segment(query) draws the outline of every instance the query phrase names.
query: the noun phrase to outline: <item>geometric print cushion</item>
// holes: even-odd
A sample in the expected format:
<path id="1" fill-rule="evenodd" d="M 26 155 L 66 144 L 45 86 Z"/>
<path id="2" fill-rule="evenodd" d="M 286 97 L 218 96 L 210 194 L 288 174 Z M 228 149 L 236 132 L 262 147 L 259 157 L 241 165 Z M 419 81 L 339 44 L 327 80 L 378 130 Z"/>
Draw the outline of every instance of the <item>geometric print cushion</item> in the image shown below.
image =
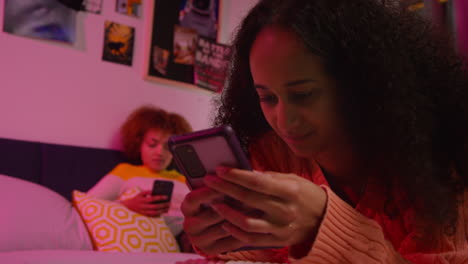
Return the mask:
<path id="1" fill-rule="evenodd" d="M 137 213 L 130 210 L 123 205 L 117 202 L 99 199 L 75 190 L 73 193 L 73 204 L 79 212 L 87 227 L 92 239 L 95 249 L 99 251 L 116 252 L 180 252 L 177 242 L 162 218 L 156 217 L 148 217 Z"/>

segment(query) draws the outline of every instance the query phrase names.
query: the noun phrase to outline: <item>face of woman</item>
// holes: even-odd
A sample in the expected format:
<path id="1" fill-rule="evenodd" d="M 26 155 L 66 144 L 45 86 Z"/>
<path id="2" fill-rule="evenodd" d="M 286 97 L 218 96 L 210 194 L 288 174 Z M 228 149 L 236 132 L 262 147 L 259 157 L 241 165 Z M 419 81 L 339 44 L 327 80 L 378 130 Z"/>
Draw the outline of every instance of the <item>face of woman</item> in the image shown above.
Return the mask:
<path id="1" fill-rule="evenodd" d="M 320 58 L 309 52 L 298 37 L 294 33 L 275 27 L 266 27 L 259 33 L 252 47 L 249 60 L 251 72 L 256 90 L 258 94 L 262 111 L 268 123 L 298 156 L 309 158 L 313 158 L 336 147 L 342 140 L 339 118 L 336 109 L 336 82 L 326 73 Z"/>
<path id="2" fill-rule="evenodd" d="M 156 172 L 158 172 L 167 168 L 172 160 L 172 155 L 169 151 L 167 145 L 168 138 L 172 135 L 171 134 L 155 129 L 151 129 L 145 133 L 140 149 L 143 165 Z"/>

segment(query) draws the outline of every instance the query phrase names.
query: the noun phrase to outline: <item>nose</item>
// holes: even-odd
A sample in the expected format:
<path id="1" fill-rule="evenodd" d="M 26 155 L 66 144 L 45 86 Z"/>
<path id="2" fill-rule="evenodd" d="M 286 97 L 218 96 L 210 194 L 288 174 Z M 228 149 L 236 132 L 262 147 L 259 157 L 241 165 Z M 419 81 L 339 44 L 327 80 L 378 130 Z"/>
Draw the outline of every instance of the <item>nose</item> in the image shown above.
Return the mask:
<path id="1" fill-rule="evenodd" d="M 165 153 L 167 150 L 164 145 L 165 144 L 159 144 L 153 149 L 153 153 L 160 155 L 164 155 L 162 154 Z"/>
<path id="2" fill-rule="evenodd" d="M 279 101 L 276 109 L 277 123 L 278 128 L 279 128 L 284 131 L 288 131 L 293 130 L 300 124 L 300 115 L 296 107 L 293 105 L 283 101 Z"/>

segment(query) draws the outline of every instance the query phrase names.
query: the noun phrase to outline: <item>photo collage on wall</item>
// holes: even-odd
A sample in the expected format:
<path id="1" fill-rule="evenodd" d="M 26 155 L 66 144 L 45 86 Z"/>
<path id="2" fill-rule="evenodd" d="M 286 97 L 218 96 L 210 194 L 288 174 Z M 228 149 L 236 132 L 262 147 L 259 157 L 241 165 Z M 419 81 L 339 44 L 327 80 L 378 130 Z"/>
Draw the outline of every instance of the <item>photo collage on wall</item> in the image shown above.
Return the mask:
<path id="1" fill-rule="evenodd" d="M 103 55 L 102 60 L 130 66 L 132 65 L 135 34 L 135 29 L 133 27 L 110 21 L 105 21 L 104 40 Z M 142 0 L 116 0 L 115 7 L 115 11 L 120 14 L 132 16 L 137 18 L 141 16 L 141 8 Z"/>
<path id="2" fill-rule="evenodd" d="M 175 0 L 173 1 L 157 1 L 154 10 L 152 25 L 151 51 L 148 66 L 148 76 L 155 77 L 192 84 L 211 91 L 220 92 L 223 86 L 231 47 L 217 43 L 219 23 L 219 0 Z"/>
<path id="3" fill-rule="evenodd" d="M 152 11 L 154 17 L 148 18 L 151 26 L 149 49 L 148 55 L 145 59 L 147 66 L 145 76 L 174 81 L 198 86 L 207 90 L 220 93 L 224 85 L 231 47 L 218 42 L 220 22 L 220 0 L 172 0 L 170 1 L 155 1 Z M 16 35 L 74 45 L 76 44 L 78 23 L 84 23 L 77 20 L 78 12 L 86 12 L 92 15 L 101 15 L 103 0 L 4 0 L 4 31 Z M 128 66 L 132 66 L 135 35 L 135 28 L 121 23 L 115 19 L 103 19 L 104 31 L 102 53 L 102 60 Z M 115 0 L 115 13 L 137 18 L 142 18 L 142 0 Z"/>
<path id="4" fill-rule="evenodd" d="M 82 11 L 97 15 L 101 14 L 103 1 L 98 0 L 5 0 L 4 9 L 4 32 L 26 37 L 46 40 L 50 40 L 73 45 L 76 40 L 77 16 L 78 12 Z M 104 44 L 102 58 L 103 60 L 117 63 L 125 65 L 132 65 L 133 49 L 134 45 L 135 31 L 133 27 L 127 26 L 116 22 L 104 21 Z M 139 17 L 141 12 L 141 0 L 116 0 L 116 13 L 124 13 L 132 16 Z"/>

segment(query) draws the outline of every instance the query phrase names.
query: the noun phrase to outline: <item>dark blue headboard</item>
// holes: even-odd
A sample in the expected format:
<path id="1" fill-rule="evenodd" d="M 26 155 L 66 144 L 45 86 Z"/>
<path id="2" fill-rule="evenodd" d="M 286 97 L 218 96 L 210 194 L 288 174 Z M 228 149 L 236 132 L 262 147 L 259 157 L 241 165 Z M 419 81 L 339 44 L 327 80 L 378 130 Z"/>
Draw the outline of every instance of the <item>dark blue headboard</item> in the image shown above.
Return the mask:
<path id="1" fill-rule="evenodd" d="M 127 161 L 120 151 L 103 149 L 62 145 L 44 143 L 0 138 L 0 174 L 3 174 L 35 182 L 45 186 L 57 192 L 69 200 L 71 199 L 71 192 L 75 189 L 82 191 L 86 191 L 119 163 Z"/>

